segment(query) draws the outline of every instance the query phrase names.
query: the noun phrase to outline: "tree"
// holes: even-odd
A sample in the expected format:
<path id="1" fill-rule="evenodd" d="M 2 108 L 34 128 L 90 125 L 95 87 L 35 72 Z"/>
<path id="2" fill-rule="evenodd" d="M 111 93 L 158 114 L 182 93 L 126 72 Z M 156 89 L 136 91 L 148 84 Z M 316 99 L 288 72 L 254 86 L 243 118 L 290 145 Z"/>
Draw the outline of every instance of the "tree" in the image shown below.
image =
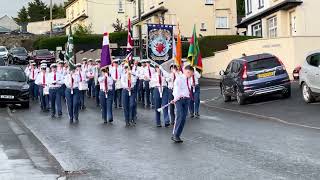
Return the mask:
<path id="1" fill-rule="evenodd" d="M 53 19 L 65 18 L 66 16 L 64 7 L 61 3 L 60 5 L 54 4 L 52 9 Z"/>
<path id="2" fill-rule="evenodd" d="M 245 16 L 245 0 L 237 0 L 237 13 L 239 17 Z"/>
<path id="3" fill-rule="evenodd" d="M 113 29 L 114 27 L 114 32 L 120 32 L 125 31 L 125 29 L 122 22 L 117 18 L 115 23 L 112 24 Z"/>
<path id="4" fill-rule="evenodd" d="M 92 26 L 91 24 L 88 26 L 77 24 L 79 25 L 76 25 L 73 29 L 73 34 L 76 36 L 80 36 L 87 35 L 92 33 Z"/>
<path id="5" fill-rule="evenodd" d="M 15 19 L 17 23 L 25 23 L 29 21 L 28 13 L 26 8 L 24 5 L 19 11 L 18 13 L 18 17 L 16 18 Z"/>
<path id="6" fill-rule="evenodd" d="M 33 1 L 28 3 L 28 14 L 30 18 L 30 22 L 41 21 L 42 21 L 44 18 L 49 19 L 50 13 L 50 11 L 46 4 L 42 1 L 40 0 L 33 0 Z"/>

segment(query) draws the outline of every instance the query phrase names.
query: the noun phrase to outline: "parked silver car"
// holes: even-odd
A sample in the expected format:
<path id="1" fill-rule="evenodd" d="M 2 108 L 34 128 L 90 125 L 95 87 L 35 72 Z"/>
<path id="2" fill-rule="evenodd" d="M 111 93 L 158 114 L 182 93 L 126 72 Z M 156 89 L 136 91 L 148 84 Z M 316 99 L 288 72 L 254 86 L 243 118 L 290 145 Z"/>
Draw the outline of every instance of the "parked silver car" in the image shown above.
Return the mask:
<path id="1" fill-rule="evenodd" d="M 320 50 L 316 51 L 313 51 L 307 55 L 305 60 L 301 66 L 301 69 L 299 73 L 299 81 L 302 91 L 303 98 L 306 103 L 310 103 L 314 102 L 317 96 L 320 96 Z"/>

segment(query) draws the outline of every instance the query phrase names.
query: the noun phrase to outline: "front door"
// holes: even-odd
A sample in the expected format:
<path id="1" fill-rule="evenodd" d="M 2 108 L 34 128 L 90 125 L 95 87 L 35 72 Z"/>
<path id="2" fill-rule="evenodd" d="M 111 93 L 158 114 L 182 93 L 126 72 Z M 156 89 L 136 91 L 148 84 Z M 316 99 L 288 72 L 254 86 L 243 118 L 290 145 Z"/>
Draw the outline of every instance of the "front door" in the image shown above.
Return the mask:
<path id="1" fill-rule="evenodd" d="M 291 30 L 290 35 L 292 36 L 296 36 L 297 32 L 296 25 L 296 13 L 297 12 L 293 11 L 291 12 L 290 13 L 290 32 Z"/>

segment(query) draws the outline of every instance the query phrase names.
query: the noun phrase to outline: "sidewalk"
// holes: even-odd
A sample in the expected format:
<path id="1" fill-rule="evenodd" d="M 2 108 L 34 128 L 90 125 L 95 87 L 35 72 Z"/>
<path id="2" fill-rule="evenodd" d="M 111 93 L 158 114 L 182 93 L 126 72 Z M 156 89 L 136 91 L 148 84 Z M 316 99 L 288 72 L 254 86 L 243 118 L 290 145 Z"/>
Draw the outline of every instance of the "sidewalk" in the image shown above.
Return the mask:
<path id="1" fill-rule="evenodd" d="M 55 169 L 45 156 L 41 149 L 37 144 L 37 142 L 32 136 L 13 120 L 9 118 L 5 108 L 1 108 L 0 111 L 0 176 L 0 180 L 56 180 L 59 176 Z"/>

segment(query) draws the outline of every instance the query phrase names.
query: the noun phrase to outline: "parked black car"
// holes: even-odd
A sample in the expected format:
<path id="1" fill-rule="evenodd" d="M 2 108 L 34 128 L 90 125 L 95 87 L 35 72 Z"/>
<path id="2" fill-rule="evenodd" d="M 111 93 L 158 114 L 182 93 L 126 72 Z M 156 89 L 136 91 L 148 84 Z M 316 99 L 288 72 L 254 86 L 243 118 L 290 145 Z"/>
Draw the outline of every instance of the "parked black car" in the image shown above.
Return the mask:
<path id="1" fill-rule="evenodd" d="M 5 61 L 1 56 L 0 59 L 0 66 L 5 66 L 6 64 L 5 65 Z"/>
<path id="2" fill-rule="evenodd" d="M 13 48 L 9 50 L 8 59 L 9 64 L 28 64 L 29 58 L 28 53 L 26 49 L 22 47 L 15 47 L 17 48 Z"/>
<path id="3" fill-rule="evenodd" d="M 257 55 L 249 56 L 245 56 L 238 59 L 232 60 L 225 71 L 221 71 L 220 74 L 222 78 L 220 85 L 222 94 L 225 102 L 230 101 L 232 97 L 236 98 L 239 105 L 244 105 L 247 98 L 252 97 L 263 95 L 272 94 L 282 94 L 285 99 L 291 96 L 291 83 L 287 72 L 284 65 L 277 57 L 270 54 L 259 54 Z"/>
<path id="4" fill-rule="evenodd" d="M 0 103 L 7 104 L 19 104 L 24 108 L 29 108 L 29 90 L 28 79 L 24 72 L 22 68 L 18 67 L 10 66 L 0 66 Z"/>

